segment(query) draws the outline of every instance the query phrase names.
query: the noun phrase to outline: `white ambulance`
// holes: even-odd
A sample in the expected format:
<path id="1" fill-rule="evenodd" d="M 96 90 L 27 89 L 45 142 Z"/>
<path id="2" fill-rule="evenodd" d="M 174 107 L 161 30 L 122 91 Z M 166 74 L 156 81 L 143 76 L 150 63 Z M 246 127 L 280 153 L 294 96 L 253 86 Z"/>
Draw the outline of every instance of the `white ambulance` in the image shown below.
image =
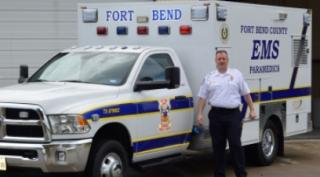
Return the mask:
<path id="1" fill-rule="evenodd" d="M 195 127 L 195 109 L 199 85 L 207 73 L 215 69 L 214 56 L 216 50 L 227 50 L 230 57 L 230 67 L 238 68 L 243 74 L 250 88 L 258 118 L 254 120 L 248 120 L 247 104 L 243 104 L 240 109 L 244 118 L 243 123 L 242 142 L 261 165 L 269 165 L 277 155 L 282 155 L 285 137 L 309 131 L 311 126 L 311 11 L 306 9 L 288 8 L 219 1 L 174 1 L 172 2 L 116 3 L 94 3 L 80 4 L 78 13 L 79 47 L 72 47 L 56 55 L 29 78 L 26 65 L 21 67 L 21 84 L 0 89 L 0 170 L 9 170 L 14 167 L 36 168 L 46 172 L 85 172 L 94 177 L 102 176 L 109 177 L 127 176 L 128 165 L 139 165 L 178 155 L 184 154 L 188 149 L 200 150 L 212 147 L 206 124 L 203 131 Z"/>

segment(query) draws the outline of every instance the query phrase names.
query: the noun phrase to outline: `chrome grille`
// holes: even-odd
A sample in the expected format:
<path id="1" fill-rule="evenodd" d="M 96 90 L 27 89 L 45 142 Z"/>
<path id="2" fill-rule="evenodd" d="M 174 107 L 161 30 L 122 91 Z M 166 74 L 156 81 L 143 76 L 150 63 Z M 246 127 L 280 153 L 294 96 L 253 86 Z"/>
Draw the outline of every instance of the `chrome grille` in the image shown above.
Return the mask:
<path id="1" fill-rule="evenodd" d="M 41 126 L 29 126 L 11 125 L 7 125 L 6 128 L 6 132 L 8 136 L 17 137 L 28 137 L 32 138 L 32 137 L 36 138 L 40 138 L 44 136 L 43 134 L 43 130 Z"/>
<path id="2" fill-rule="evenodd" d="M 9 108 L 5 108 L 5 111 L 4 111 L 6 119 L 11 119 L 28 120 L 40 120 L 40 118 L 38 114 L 35 110 L 25 109 Z M 20 113 L 21 114 L 23 114 L 27 117 L 21 117 Z"/>
<path id="3" fill-rule="evenodd" d="M 11 142 L 9 141 L 30 142 L 46 142 L 51 139 L 50 134 L 48 123 L 45 115 L 43 110 L 38 106 L 33 105 L 17 104 L 10 104 L 0 103 L 0 141 L 6 141 Z"/>

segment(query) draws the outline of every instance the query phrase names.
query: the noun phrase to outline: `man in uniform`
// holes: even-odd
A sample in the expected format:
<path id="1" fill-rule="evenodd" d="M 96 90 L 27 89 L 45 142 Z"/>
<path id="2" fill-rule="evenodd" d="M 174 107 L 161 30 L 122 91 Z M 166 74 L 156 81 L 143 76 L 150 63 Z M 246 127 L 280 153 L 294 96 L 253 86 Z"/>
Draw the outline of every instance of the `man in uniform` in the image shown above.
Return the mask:
<path id="1" fill-rule="evenodd" d="M 199 94 L 198 111 L 197 120 L 198 124 L 203 124 L 204 115 L 203 112 L 207 101 L 211 108 L 208 116 L 209 118 L 210 134 L 211 134 L 214 153 L 214 177 L 225 177 L 225 156 L 226 142 L 228 141 L 234 170 L 237 177 L 246 177 L 244 152 L 243 151 L 241 143 L 242 117 L 240 115 L 239 107 L 241 103 L 241 96 L 243 96 L 250 109 L 250 119 L 254 119 L 256 116 L 253 103 L 250 94 L 250 90 L 240 71 L 236 69 L 228 68 L 228 60 L 229 60 L 227 51 L 221 50 L 216 52 L 215 61 L 217 70 L 213 71 L 206 75 L 200 87 Z"/>

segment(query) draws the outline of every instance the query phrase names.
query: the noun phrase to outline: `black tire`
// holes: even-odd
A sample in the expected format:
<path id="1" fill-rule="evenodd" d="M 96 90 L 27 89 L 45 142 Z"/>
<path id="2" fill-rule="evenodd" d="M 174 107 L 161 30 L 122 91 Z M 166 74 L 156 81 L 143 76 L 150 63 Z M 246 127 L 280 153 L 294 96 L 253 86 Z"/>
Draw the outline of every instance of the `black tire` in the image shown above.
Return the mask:
<path id="1" fill-rule="evenodd" d="M 91 155 L 90 159 L 87 165 L 87 171 L 86 173 L 87 177 L 127 177 L 128 175 L 128 157 L 127 153 L 122 144 L 117 141 L 113 140 L 109 140 L 105 141 L 101 141 L 96 144 L 93 148 L 94 148 Z M 103 165 L 105 168 L 105 170 L 103 170 Z"/>
<path id="2" fill-rule="evenodd" d="M 246 149 L 246 155 L 249 161 L 250 161 L 260 166 L 265 166 L 269 165 L 273 162 L 277 155 L 279 150 L 279 133 L 280 133 L 275 125 L 272 121 L 268 121 L 262 133 L 261 142 L 257 144 L 249 146 Z"/>

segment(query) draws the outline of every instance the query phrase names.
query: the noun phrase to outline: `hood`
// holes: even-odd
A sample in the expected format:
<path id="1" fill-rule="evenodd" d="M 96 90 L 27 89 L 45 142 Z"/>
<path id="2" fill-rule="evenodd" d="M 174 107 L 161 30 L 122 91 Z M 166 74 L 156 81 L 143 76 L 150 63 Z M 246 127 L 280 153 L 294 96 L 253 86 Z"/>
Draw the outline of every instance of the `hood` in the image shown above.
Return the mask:
<path id="1" fill-rule="evenodd" d="M 6 87 L 0 89 L 0 103 L 11 103 L 30 104 L 39 105 L 45 110 L 46 114 L 74 113 L 79 113 L 84 109 L 100 102 L 104 102 L 116 97 L 118 96 L 119 87 L 111 86 L 89 84 L 79 83 L 57 82 L 36 82 L 32 83 L 28 83 Z"/>

